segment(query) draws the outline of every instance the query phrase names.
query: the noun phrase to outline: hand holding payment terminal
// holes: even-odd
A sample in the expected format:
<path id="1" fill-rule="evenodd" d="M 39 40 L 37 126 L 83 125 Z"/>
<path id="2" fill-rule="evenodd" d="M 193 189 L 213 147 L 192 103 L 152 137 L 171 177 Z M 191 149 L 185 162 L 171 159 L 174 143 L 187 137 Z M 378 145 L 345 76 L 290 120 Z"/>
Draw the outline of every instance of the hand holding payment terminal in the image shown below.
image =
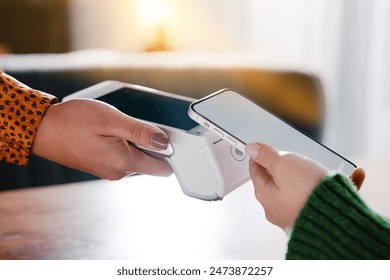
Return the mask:
<path id="1" fill-rule="evenodd" d="M 163 157 L 171 166 L 184 193 L 189 196 L 204 200 L 219 200 L 249 180 L 248 157 L 238 149 L 230 145 L 192 120 L 187 114 L 189 106 L 195 100 L 190 98 L 131 84 L 114 81 L 105 81 L 92 86 L 67 96 L 63 101 L 79 98 L 89 98 L 98 100 L 108 103 L 129 116 L 151 123 L 164 130 L 169 135 L 171 146 L 165 151 L 160 153 L 159 157 Z"/>

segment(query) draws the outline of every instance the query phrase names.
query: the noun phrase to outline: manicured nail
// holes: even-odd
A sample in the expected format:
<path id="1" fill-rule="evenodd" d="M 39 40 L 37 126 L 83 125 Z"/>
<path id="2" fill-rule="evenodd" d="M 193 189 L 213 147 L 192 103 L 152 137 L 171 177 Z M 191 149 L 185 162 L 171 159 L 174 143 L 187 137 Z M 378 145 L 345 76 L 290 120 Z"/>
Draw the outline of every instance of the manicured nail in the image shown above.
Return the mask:
<path id="1" fill-rule="evenodd" d="M 245 151 L 248 156 L 255 159 L 256 158 L 257 158 L 259 151 L 259 146 L 255 143 L 251 143 L 245 146 Z"/>
<path id="2" fill-rule="evenodd" d="M 152 143 L 153 147 L 164 150 L 168 148 L 169 143 L 169 139 L 165 134 L 159 133 L 157 133 L 153 135 L 152 139 Z"/>

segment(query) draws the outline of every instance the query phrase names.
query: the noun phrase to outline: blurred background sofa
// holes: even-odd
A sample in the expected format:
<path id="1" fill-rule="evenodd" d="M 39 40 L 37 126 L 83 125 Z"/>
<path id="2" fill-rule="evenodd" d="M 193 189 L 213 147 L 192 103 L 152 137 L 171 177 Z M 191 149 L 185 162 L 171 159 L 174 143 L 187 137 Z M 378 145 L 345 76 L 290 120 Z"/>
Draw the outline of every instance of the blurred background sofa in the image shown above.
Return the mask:
<path id="1" fill-rule="evenodd" d="M 318 141 L 321 141 L 324 117 L 324 106 L 322 88 L 319 80 L 315 75 L 294 70 L 287 70 L 262 68 L 261 63 L 248 56 L 237 54 L 220 54 L 165 52 L 143 53 L 124 53 L 116 51 L 102 50 L 87 50 L 57 54 L 10 54 L 0 56 L 0 66 L 9 74 L 31 87 L 40 90 L 56 95 L 60 100 L 69 94 L 104 80 L 116 80 L 145 86 L 198 99 L 222 88 L 232 88 L 239 91 Z M 58 184 L 95 179 L 92 175 L 62 166 L 32 155 L 27 167 L 19 167 L 4 163 L 0 163 L 0 190 Z"/>

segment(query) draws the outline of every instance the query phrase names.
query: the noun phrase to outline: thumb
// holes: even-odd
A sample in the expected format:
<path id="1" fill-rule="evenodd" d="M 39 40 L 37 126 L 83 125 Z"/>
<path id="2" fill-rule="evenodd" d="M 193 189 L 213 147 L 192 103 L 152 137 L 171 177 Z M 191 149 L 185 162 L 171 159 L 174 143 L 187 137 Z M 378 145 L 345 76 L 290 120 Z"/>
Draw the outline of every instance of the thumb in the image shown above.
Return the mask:
<path id="1" fill-rule="evenodd" d="M 245 151 L 248 156 L 249 156 L 260 165 L 267 169 L 268 170 L 272 171 L 276 165 L 280 157 L 279 152 L 278 150 L 270 146 L 263 143 L 257 142 L 255 143 L 251 143 L 245 146 Z"/>
<path id="2" fill-rule="evenodd" d="M 155 126 L 128 116 L 120 112 L 117 113 L 121 115 L 117 119 L 115 123 L 111 128 L 111 133 L 115 136 L 122 138 L 138 146 L 153 150 L 167 150 L 169 143 L 169 139 L 167 135 L 164 131 L 159 128 Z"/>

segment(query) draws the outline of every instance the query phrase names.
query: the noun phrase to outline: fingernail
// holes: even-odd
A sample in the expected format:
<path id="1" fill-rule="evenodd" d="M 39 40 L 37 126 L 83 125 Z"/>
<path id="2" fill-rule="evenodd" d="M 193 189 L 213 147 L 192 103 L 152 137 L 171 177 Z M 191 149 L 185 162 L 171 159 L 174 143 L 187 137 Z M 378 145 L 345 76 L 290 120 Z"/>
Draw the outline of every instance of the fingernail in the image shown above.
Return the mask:
<path id="1" fill-rule="evenodd" d="M 153 147 L 164 150 L 168 148 L 169 143 L 169 139 L 165 134 L 159 133 L 157 133 L 153 135 L 152 139 L 152 143 Z"/>
<path id="2" fill-rule="evenodd" d="M 251 143 L 245 146 L 245 151 L 248 156 L 255 159 L 256 158 L 257 158 L 259 151 L 259 146 L 255 143 Z"/>

